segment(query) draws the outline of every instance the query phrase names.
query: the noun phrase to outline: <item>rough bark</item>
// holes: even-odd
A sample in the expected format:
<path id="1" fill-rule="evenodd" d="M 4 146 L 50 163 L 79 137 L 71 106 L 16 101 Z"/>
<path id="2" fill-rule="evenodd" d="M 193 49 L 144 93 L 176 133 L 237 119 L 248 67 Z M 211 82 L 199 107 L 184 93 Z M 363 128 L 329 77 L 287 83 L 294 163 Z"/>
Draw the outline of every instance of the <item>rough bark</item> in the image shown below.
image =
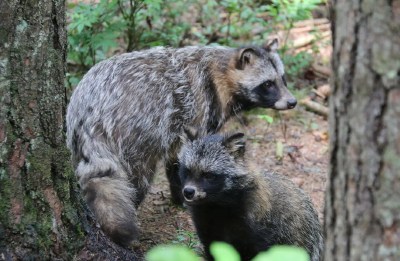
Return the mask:
<path id="1" fill-rule="evenodd" d="M 66 70 L 66 46 L 67 41 L 65 11 L 65 0 L 0 0 L 0 182 L 0 260 L 138 260 L 137 256 L 123 249 L 107 240 L 92 220 L 91 215 L 83 201 L 70 162 L 70 155 L 65 145 L 65 126 L 66 94 L 64 84 L 64 77 Z"/>
<path id="2" fill-rule="evenodd" d="M 400 260 L 400 29 L 400 0 L 333 0 L 332 18 L 334 22 L 332 27 L 333 35 L 333 58 L 332 63 L 333 75 L 331 83 L 332 91 L 330 99 L 330 167 L 325 209 L 325 261 L 336 260 Z"/>

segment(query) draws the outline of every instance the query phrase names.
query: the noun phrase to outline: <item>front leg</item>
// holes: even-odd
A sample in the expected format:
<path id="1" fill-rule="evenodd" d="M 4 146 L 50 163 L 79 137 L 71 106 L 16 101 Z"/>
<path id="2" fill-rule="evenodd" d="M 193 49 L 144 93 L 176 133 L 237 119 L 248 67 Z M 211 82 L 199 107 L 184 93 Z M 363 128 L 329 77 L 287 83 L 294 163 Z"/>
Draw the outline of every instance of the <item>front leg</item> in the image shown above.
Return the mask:
<path id="1" fill-rule="evenodd" d="M 179 163 L 176 161 L 169 161 L 167 162 L 166 163 L 166 174 L 169 181 L 171 194 L 171 200 L 173 204 L 180 206 L 182 206 L 184 201 L 182 191 L 182 184 L 179 175 Z"/>

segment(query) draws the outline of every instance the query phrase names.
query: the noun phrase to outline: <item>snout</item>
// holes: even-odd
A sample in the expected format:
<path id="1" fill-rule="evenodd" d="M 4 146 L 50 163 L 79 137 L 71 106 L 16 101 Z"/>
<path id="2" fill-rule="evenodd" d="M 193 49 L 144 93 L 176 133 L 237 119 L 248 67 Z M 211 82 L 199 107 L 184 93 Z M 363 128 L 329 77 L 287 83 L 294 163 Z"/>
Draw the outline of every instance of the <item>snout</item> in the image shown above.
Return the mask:
<path id="1" fill-rule="evenodd" d="M 287 105 L 288 109 L 292 109 L 296 106 L 297 102 L 297 100 L 295 99 L 291 99 L 287 101 Z"/>
<path id="2" fill-rule="evenodd" d="M 189 205 L 193 204 L 197 204 L 200 200 L 205 198 L 206 197 L 206 193 L 202 191 L 198 188 L 194 186 L 185 186 L 182 191 L 182 192 L 184 196 L 185 202 L 189 204 Z"/>
<path id="3" fill-rule="evenodd" d="M 296 106 L 297 102 L 297 100 L 293 98 L 294 99 L 281 99 L 276 102 L 274 106 L 274 109 L 279 110 L 285 110 L 292 109 Z"/>
<path id="4" fill-rule="evenodd" d="M 190 200 L 191 199 L 194 197 L 195 193 L 195 189 L 191 188 L 184 188 L 183 193 L 185 198 Z"/>
<path id="5" fill-rule="evenodd" d="M 296 106 L 297 102 L 297 101 L 295 98 L 286 87 L 280 89 L 280 96 L 281 96 L 279 100 L 275 102 L 274 107 L 274 109 L 279 110 L 283 110 L 292 109 Z"/>

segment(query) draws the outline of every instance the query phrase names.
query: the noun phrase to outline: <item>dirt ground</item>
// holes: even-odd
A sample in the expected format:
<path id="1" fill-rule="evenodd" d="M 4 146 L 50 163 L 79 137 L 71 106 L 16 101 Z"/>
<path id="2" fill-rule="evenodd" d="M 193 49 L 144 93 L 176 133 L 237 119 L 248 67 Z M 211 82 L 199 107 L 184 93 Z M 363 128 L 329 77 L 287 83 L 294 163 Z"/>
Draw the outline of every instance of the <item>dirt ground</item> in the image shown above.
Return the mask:
<path id="1" fill-rule="evenodd" d="M 259 119 L 255 113 L 249 114 L 244 114 L 241 120 L 237 118 L 230 120 L 221 132 L 239 130 L 245 132 L 247 139 L 247 153 L 251 159 L 257 163 L 260 168 L 276 171 L 290 178 L 310 195 L 321 219 L 323 218 L 324 194 L 327 177 L 328 155 L 328 143 L 327 139 L 328 123 L 323 117 L 304 110 L 303 106 L 297 106 L 294 110 L 281 112 L 282 118 L 278 112 L 270 110 L 258 110 L 274 117 L 274 121 L 270 126 L 265 119 Z M 140 206 L 138 219 L 141 232 L 141 248 L 145 251 L 159 244 L 170 244 L 177 241 L 184 245 L 189 244 L 190 236 L 178 238 L 178 230 L 188 233 L 196 233 L 187 209 L 177 208 L 170 203 L 170 195 L 168 183 L 162 166 L 160 163 L 155 181 L 143 204 Z M 284 146 L 284 153 L 283 160 L 279 161 L 276 157 L 277 144 L 280 140 Z M 202 246 L 198 243 L 193 247 L 198 250 Z"/>

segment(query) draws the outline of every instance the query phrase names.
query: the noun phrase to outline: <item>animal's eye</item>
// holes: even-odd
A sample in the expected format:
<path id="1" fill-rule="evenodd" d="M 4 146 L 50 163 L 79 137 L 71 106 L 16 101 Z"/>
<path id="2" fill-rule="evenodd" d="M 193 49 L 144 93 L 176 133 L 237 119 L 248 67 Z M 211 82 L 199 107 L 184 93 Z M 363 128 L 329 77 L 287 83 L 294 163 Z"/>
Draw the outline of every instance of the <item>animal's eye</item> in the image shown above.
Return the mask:
<path id="1" fill-rule="evenodd" d="M 186 179 L 191 173 L 189 169 L 184 166 L 181 166 L 180 171 L 179 169 L 179 174 L 182 178 Z"/>
<path id="2" fill-rule="evenodd" d="M 216 178 L 216 175 L 211 173 L 208 173 L 203 177 L 207 180 L 212 180 Z"/>
<path id="3" fill-rule="evenodd" d="M 265 87 L 268 88 L 272 87 L 273 83 L 272 81 L 266 81 L 264 84 Z"/>

